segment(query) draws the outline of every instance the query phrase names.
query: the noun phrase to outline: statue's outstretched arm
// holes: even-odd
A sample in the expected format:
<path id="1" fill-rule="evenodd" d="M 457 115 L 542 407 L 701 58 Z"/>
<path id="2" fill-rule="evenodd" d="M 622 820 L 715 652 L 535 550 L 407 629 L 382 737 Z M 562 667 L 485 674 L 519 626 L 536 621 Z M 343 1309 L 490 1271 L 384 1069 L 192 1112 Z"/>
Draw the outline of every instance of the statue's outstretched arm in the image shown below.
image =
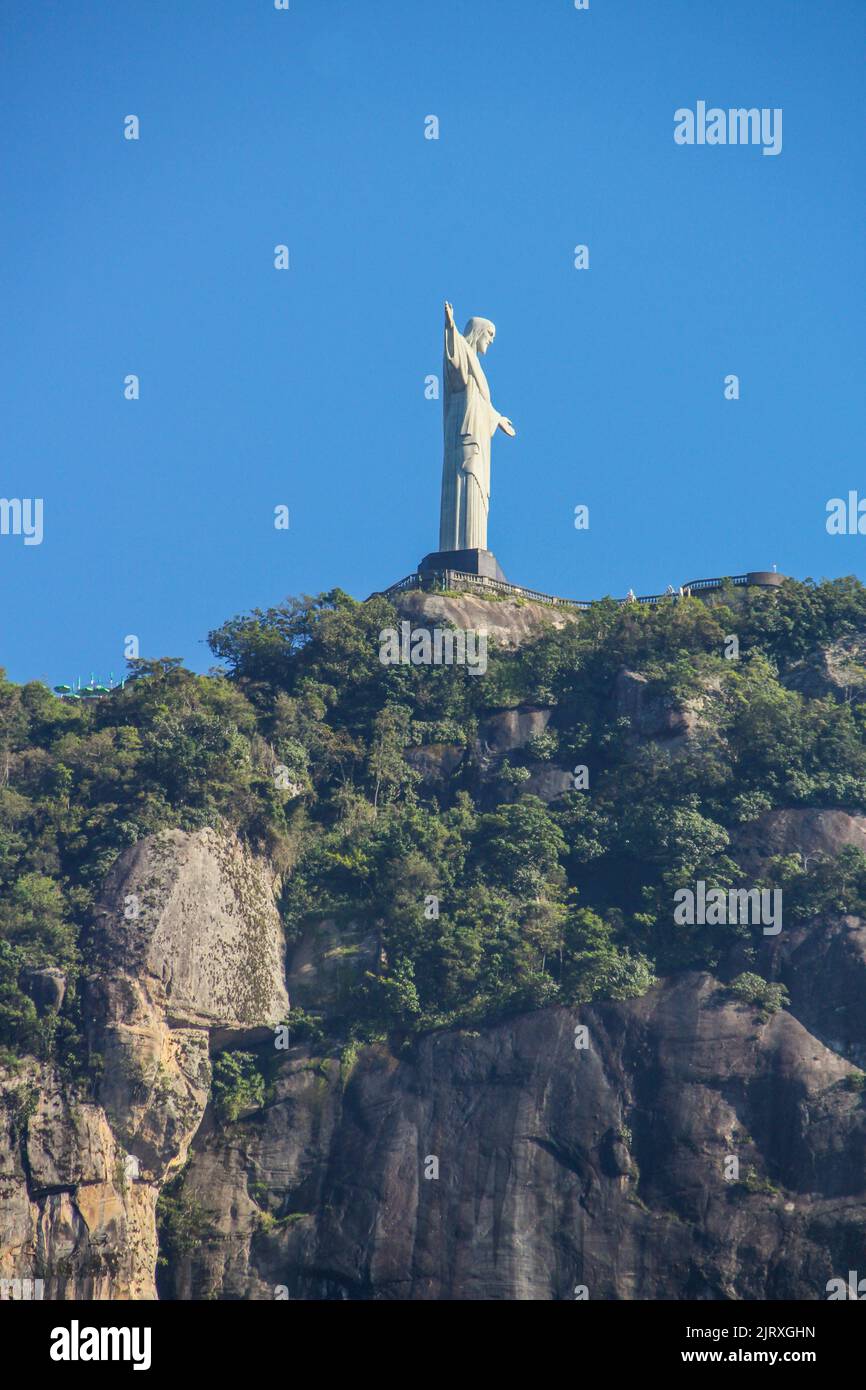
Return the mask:
<path id="1" fill-rule="evenodd" d="M 469 381 L 470 369 L 467 345 L 455 324 L 452 305 L 447 300 L 445 304 L 444 355 L 451 374 L 453 390 L 465 390 Z"/>

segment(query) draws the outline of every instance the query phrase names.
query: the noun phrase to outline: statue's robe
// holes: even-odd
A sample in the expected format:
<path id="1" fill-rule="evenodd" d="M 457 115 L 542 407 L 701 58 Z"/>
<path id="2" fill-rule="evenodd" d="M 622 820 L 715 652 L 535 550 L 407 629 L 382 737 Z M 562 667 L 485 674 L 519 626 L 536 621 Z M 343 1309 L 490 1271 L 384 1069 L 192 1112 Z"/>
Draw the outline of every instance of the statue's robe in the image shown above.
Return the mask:
<path id="1" fill-rule="evenodd" d="M 444 449 L 439 550 L 487 549 L 487 521 L 489 508 L 491 439 L 501 418 L 491 403 L 489 386 L 475 351 L 456 327 L 446 327 L 443 372 L 443 407 Z"/>

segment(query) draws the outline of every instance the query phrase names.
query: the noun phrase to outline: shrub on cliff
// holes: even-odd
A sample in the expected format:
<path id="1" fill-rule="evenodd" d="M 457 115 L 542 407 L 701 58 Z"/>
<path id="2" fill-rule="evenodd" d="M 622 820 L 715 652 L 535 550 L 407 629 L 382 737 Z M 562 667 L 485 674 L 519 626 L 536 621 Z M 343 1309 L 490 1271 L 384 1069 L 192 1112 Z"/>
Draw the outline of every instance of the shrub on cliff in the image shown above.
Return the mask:
<path id="1" fill-rule="evenodd" d="M 767 981 L 754 972 L 744 972 L 737 976 L 729 985 L 730 992 L 741 1002 L 756 1005 L 764 1016 L 769 1017 L 790 1002 L 788 992 L 784 985 Z"/>
<path id="2" fill-rule="evenodd" d="M 223 1052 L 213 1064 L 211 1091 L 211 1100 L 217 1118 L 223 1123 L 233 1123 L 245 1109 L 253 1109 L 261 1106 L 265 1098 L 266 1084 L 255 1055 L 247 1052 Z"/>

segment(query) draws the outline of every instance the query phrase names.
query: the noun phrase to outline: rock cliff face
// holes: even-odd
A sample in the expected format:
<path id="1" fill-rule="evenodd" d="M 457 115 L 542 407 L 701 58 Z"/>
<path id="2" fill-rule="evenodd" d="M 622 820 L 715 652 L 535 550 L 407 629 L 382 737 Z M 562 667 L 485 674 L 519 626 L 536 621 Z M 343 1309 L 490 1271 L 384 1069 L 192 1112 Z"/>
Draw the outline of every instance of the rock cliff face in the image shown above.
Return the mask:
<path id="1" fill-rule="evenodd" d="M 411 1299 L 572 1299 L 582 1287 L 594 1299 L 737 1298 L 823 1298 L 827 1280 L 857 1264 L 866 1234 L 866 1112 L 848 1077 L 860 1075 L 855 1062 L 821 1043 L 796 1017 L 782 1012 L 765 1022 L 752 1007 L 732 1002 L 708 976 L 698 973 L 664 983 L 638 1001 L 532 1013 L 473 1035 L 454 1033 L 426 1039 L 404 1060 L 370 1048 L 342 1086 L 338 1067 L 295 1052 L 283 1065 L 271 1105 L 242 1119 L 229 1134 L 206 1129 L 197 1138 L 184 1190 L 210 1214 L 210 1234 L 172 1270 L 164 1292 L 180 1298 Z M 739 1162 L 739 1180 L 725 1178 L 732 1157 Z"/>
<path id="2" fill-rule="evenodd" d="M 848 844 L 866 851 L 866 818 L 835 809 L 790 808 L 766 813 L 743 828 L 738 837 L 737 849 L 739 861 L 747 872 L 756 872 L 765 860 L 775 855 L 797 855 L 803 860 L 819 856 L 835 856 Z"/>
<path id="3" fill-rule="evenodd" d="M 166 1275 L 162 1293 L 178 1298 L 411 1299 L 823 1299 L 829 1280 L 859 1266 L 866 1237 L 866 1115 L 863 1102 L 866 1056 L 866 923 L 849 917 L 809 923 L 766 939 L 754 968 L 788 986 L 792 1008 L 768 1018 L 701 972 L 664 981 L 639 1000 L 531 1013 L 480 1031 L 430 1036 L 398 1058 L 377 1047 L 364 1051 L 350 1071 L 297 1047 L 284 1056 L 269 1105 L 246 1114 L 227 1133 L 205 1118 L 184 1180 L 185 1198 L 207 1212 L 207 1234 Z M 859 834 L 858 820 L 843 813 L 774 812 L 743 835 L 756 868 L 765 854 L 834 852 Z M 735 947 L 719 973 L 728 979 L 745 967 Z"/>
<path id="4" fill-rule="evenodd" d="M 411 589 L 395 598 L 395 606 L 400 616 L 418 626 L 449 624 L 464 630 L 485 631 L 504 648 L 515 648 L 540 636 L 546 627 L 561 628 L 574 619 L 574 609 L 519 599 L 502 599 L 486 598 L 470 593 L 429 593 Z"/>
<path id="5" fill-rule="evenodd" d="M 182 1163 L 205 1110 L 210 1086 L 210 1048 L 214 1041 L 262 1037 L 287 1013 L 281 928 L 267 867 L 248 856 L 236 841 L 204 829 L 192 835 L 177 830 L 141 841 L 118 860 L 106 884 L 92 952 L 99 965 L 84 987 L 85 1014 L 91 1020 L 93 1049 L 102 1059 L 96 1102 L 83 1100 L 53 1069 L 33 1062 L 0 1075 L 0 1277 L 42 1277 L 47 1298 L 153 1298 L 156 1255 L 155 1204 L 161 1185 Z"/>
<path id="6" fill-rule="evenodd" d="M 823 1298 L 827 1280 L 856 1266 L 866 1237 L 866 1116 L 859 1087 L 866 1046 L 866 927 L 854 918 L 815 925 L 766 946 L 792 995 L 792 1010 L 765 1020 L 754 1007 L 736 1003 L 708 975 L 692 973 L 663 983 L 639 1000 L 531 1013 L 474 1034 L 458 1032 L 429 1037 L 397 1060 L 383 1048 L 366 1049 L 351 1069 L 293 1047 L 280 1063 L 272 1099 L 225 1130 L 203 1114 L 208 1068 L 205 1030 L 142 1023 L 139 1035 L 140 1088 L 112 1077 L 102 1106 L 75 1102 L 55 1074 L 34 1066 L 4 1082 L 20 1103 L 8 1109 L 2 1152 L 3 1273 L 48 1277 L 48 1297 L 139 1298 L 152 1296 L 156 1249 L 153 1214 L 158 1188 L 193 1144 L 182 1195 L 206 1214 L 204 1238 L 163 1276 L 161 1296 L 189 1298 L 573 1299 L 584 1287 L 590 1298 Z M 270 1008 L 275 1017 L 284 1005 L 277 982 Z M 738 1178 L 725 1177 L 733 1157 L 739 1164 Z M 117 1052 L 105 1071 L 122 1071 Z M 142 982 L 126 977 L 132 995 Z"/>

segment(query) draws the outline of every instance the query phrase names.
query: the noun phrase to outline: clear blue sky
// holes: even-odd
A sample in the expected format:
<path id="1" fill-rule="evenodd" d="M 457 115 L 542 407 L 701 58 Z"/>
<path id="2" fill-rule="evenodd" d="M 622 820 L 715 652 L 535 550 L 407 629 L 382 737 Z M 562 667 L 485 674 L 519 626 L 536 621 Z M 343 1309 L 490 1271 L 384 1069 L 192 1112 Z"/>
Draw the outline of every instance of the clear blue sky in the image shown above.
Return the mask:
<path id="1" fill-rule="evenodd" d="M 268 0 L 3 0 L 0 65 L 2 118 L 2 497 L 44 498 L 44 543 L 0 535 L 0 661 L 15 680 L 120 674 L 124 635 L 138 634 L 143 656 L 175 655 L 207 669 L 206 631 L 238 612 L 339 585 L 360 598 L 403 576 L 437 543 L 442 403 L 424 400 L 424 376 L 440 371 L 442 298 L 453 300 L 459 324 L 474 312 L 494 319 L 498 338 L 486 360 L 495 405 L 515 422 L 518 438 L 495 437 L 490 543 L 510 580 L 576 597 L 656 592 L 670 582 L 773 565 L 797 577 L 865 573 L 866 537 L 828 537 L 825 502 L 858 486 L 864 493 L 864 224 L 866 4 L 863 0 L 596 0 L 582 13 L 568 0 L 296 0 L 282 13 Z M 712 105 L 783 108 L 783 153 L 769 158 L 753 147 L 677 147 L 672 113 L 701 99 Z M 590 245 L 590 271 L 573 269 L 574 244 Z M 590 531 L 573 529 L 575 504 L 590 505 Z M 275 244 L 290 246 L 291 270 L 273 269 Z M 741 377 L 741 400 L 724 400 L 725 374 Z M 141 400 L 123 399 L 126 374 L 140 375 Z M 140 141 L 122 138 L 127 114 L 141 118 Z M 290 530 L 273 529 L 273 507 L 290 507 Z M 440 118 L 440 140 L 424 139 L 424 116 Z"/>

